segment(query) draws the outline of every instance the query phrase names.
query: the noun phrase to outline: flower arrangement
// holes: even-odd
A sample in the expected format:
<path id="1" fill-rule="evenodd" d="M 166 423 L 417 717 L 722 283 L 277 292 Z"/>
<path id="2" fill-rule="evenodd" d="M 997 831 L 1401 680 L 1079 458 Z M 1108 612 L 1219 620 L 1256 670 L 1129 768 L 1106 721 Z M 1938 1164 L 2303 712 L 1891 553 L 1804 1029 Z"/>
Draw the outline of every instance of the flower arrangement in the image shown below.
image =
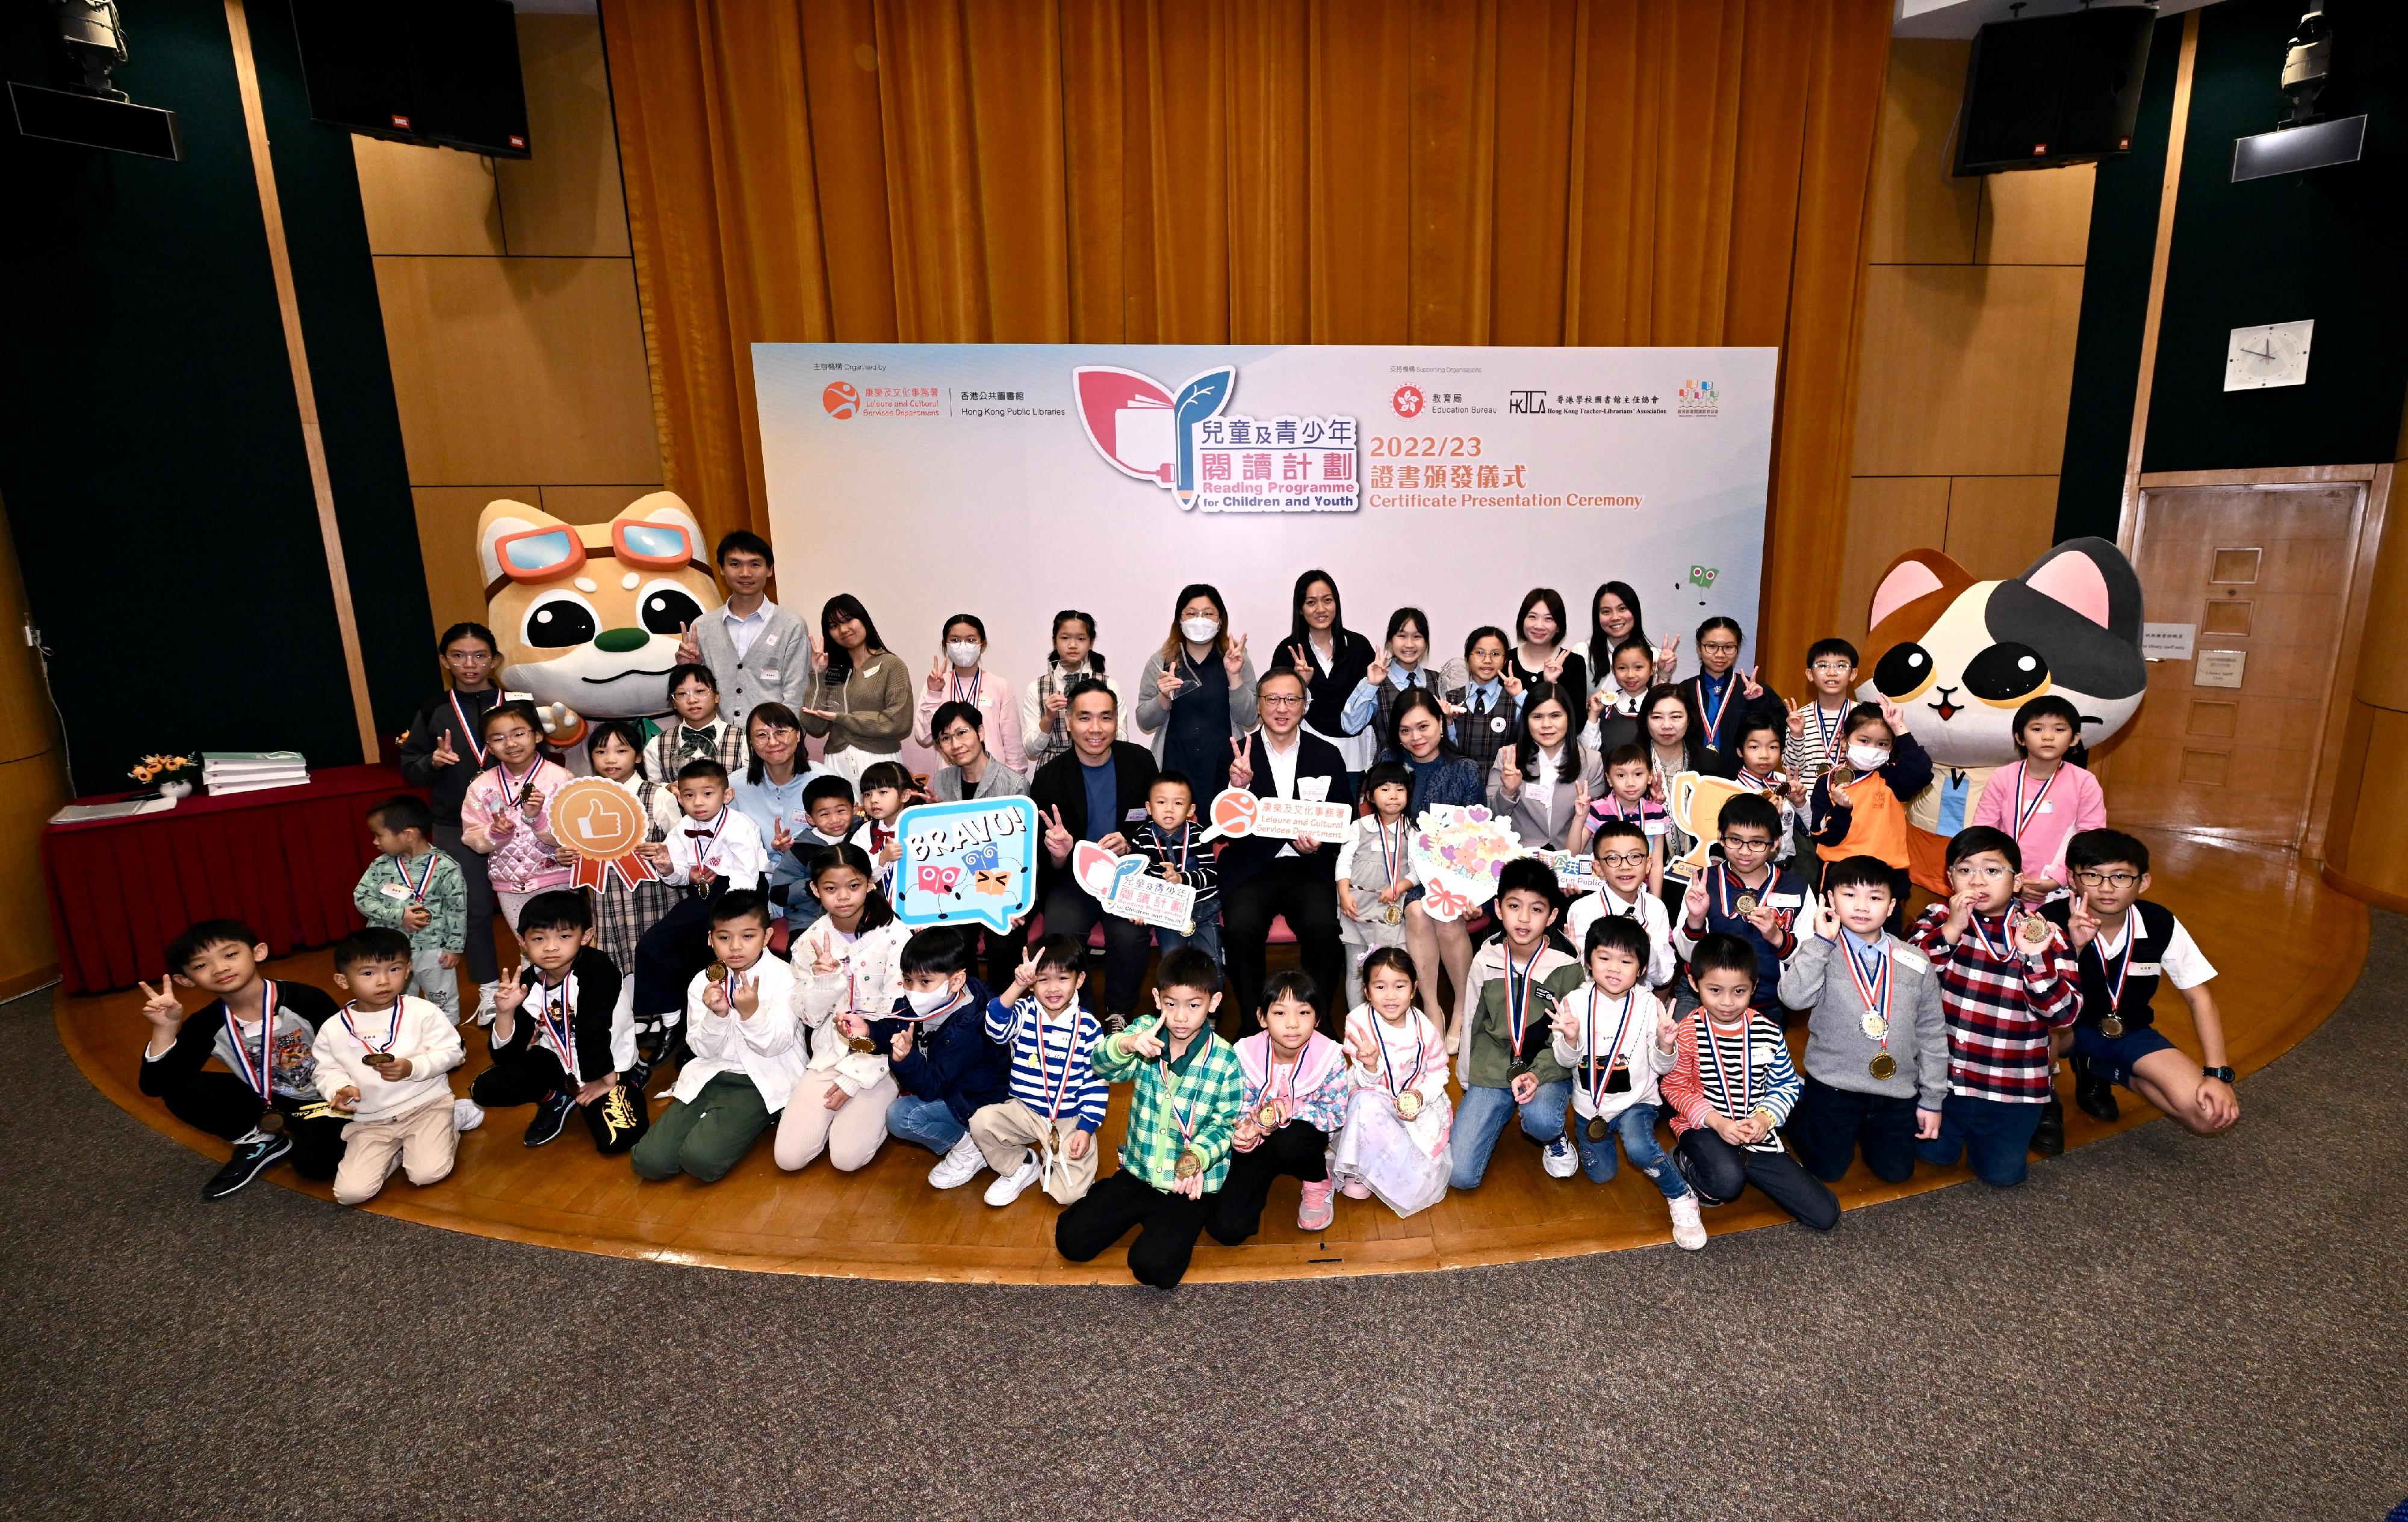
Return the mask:
<path id="1" fill-rule="evenodd" d="M 202 771 L 198 760 L 190 756 L 151 754 L 145 756 L 127 772 L 129 776 L 145 787 L 157 786 L 165 795 L 173 796 L 191 791 L 199 779 Z"/>

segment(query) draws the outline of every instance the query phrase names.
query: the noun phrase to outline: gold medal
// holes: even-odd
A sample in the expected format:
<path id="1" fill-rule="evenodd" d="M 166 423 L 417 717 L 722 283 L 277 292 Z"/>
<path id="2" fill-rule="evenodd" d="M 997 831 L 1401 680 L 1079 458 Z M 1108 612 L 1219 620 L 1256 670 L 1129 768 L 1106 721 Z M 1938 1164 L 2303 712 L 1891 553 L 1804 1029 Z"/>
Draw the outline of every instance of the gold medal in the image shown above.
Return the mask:
<path id="1" fill-rule="evenodd" d="M 271 1136 L 280 1133 L 285 1128 L 287 1123 L 286 1117 L 280 1112 L 272 1108 L 262 1112 L 256 1122 L 256 1129 Z"/>
<path id="2" fill-rule="evenodd" d="M 1601 1142 L 1606 1139 L 1608 1132 L 1608 1123 L 1603 1117 L 1592 1117 L 1586 1124 L 1586 1137 L 1593 1142 Z"/>
<path id="3" fill-rule="evenodd" d="M 1182 1151 L 1179 1156 L 1174 1168 L 1175 1178 L 1182 1181 L 1200 1174 L 1203 1170 L 1203 1160 L 1197 1152 L 1191 1148 Z"/>
<path id="4" fill-rule="evenodd" d="M 1266 1132 L 1277 1131 L 1282 1126 L 1282 1110 L 1275 1101 L 1265 1099 L 1254 1115 L 1259 1129 Z"/>
<path id="5" fill-rule="evenodd" d="M 1870 1074 L 1877 1080 L 1886 1081 L 1896 1075 L 1898 1065 L 1896 1060 L 1886 1051 L 1875 1054 L 1869 1063 Z"/>
<path id="6" fill-rule="evenodd" d="M 877 1051 L 877 1042 L 867 1036 L 847 1037 L 847 1046 L 852 1052 L 867 1054 Z"/>
<path id="7" fill-rule="evenodd" d="M 2017 931 L 2018 941 L 2027 950 L 2037 951 L 2046 946 L 2051 939 L 2051 926 L 2045 919 L 2036 915 L 2028 915 L 2020 921 Z"/>
<path id="8" fill-rule="evenodd" d="M 1753 915 L 1758 907 L 1758 901 L 1756 895 L 1751 892 L 1743 892 L 1734 902 L 1733 907 L 1738 917 L 1744 918 Z"/>
<path id="9" fill-rule="evenodd" d="M 2126 1032 L 2126 1023 L 2118 1014 L 2111 1012 L 2102 1017 L 2099 1026 L 2101 1035 L 2109 1039 L 2118 1039 Z"/>
<path id="10" fill-rule="evenodd" d="M 1869 1012 L 1860 1019 L 1860 1029 L 1868 1039 L 1881 1041 L 1885 1039 L 1888 1030 L 1888 1021 L 1880 1014 Z"/>
<path id="11" fill-rule="evenodd" d="M 1416 1118 L 1423 1106 L 1423 1098 L 1417 1090 L 1408 1089 L 1395 1097 L 1398 1115 L 1409 1123 Z"/>
<path id="12" fill-rule="evenodd" d="M 706 970 L 706 979 L 714 984 L 723 984 L 729 977 L 729 970 L 723 962 L 715 961 Z"/>
<path id="13" fill-rule="evenodd" d="M 1383 922 L 1391 926 L 1400 924 L 1403 909 L 1400 903 L 1389 903 L 1383 911 Z"/>

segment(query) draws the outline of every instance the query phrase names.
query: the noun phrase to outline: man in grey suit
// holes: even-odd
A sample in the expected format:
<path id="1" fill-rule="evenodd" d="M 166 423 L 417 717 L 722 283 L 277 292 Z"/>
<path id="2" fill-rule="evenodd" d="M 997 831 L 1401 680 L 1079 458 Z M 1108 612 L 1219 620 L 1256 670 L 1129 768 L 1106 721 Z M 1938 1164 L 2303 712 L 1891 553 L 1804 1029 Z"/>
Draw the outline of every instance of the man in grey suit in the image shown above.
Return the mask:
<path id="1" fill-rule="evenodd" d="M 678 660 L 710 666 L 719 685 L 722 712 L 740 729 L 750 709 L 766 701 L 798 710 L 812 681 L 814 647 L 808 628 L 798 618 L 767 599 L 766 590 L 774 573 L 774 555 L 767 540 L 741 529 L 720 539 L 715 559 L 729 597 L 685 631 Z"/>

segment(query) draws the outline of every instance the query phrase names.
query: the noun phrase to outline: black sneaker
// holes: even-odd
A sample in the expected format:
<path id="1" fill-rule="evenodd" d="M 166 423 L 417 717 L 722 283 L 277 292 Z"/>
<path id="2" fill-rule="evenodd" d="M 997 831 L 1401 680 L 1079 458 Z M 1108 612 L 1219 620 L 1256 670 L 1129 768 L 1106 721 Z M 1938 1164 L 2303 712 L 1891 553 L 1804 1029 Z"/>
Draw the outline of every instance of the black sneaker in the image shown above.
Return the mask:
<path id="1" fill-rule="evenodd" d="M 564 1130 L 568 1117 L 575 1107 L 576 1090 L 565 1084 L 538 1102 L 536 1114 L 524 1132 L 524 1145 L 529 1147 L 541 1146 L 556 1139 Z"/>
<path id="2" fill-rule="evenodd" d="M 288 1135 L 280 1133 L 255 1141 L 236 1145 L 227 1164 L 215 1174 L 204 1188 L 204 1199 L 213 1201 L 225 1198 L 244 1188 L 270 1165 L 285 1157 L 292 1150 L 293 1143 Z"/>

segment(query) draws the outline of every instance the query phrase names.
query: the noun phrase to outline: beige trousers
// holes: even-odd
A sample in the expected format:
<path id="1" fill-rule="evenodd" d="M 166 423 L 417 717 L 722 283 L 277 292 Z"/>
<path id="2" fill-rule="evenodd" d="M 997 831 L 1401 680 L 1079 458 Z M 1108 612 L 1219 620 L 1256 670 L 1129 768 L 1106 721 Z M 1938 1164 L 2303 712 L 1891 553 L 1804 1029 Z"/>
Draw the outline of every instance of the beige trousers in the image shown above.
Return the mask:
<path id="1" fill-rule="evenodd" d="M 891 1074 L 853 1095 L 839 1108 L 829 1111 L 824 1102 L 828 1089 L 838 1087 L 832 1073 L 810 1072 L 795 1086 L 777 1130 L 773 1147 L 776 1165 L 787 1171 L 801 1170 L 825 1151 L 837 1171 L 854 1172 L 871 1160 L 887 1134 L 884 1117 L 898 1090 Z"/>
<path id="2" fill-rule="evenodd" d="M 981 1108 L 972 1117 L 968 1129 L 989 1164 L 998 1174 L 1009 1175 L 1022 1165 L 1026 1150 L 1037 1147 L 1049 1132 L 1046 1121 L 1019 1099 L 1010 1099 Z M 1068 1139 L 1077 1129 L 1076 1115 L 1065 1115 L 1053 1124 L 1053 1145 L 1046 1156 L 1039 1181 L 1045 1192 L 1060 1203 L 1068 1204 L 1084 1197 L 1096 1178 L 1098 1159 L 1096 1138 L 1090 1135 L 1084 1157 L 1073 1159 L 1067 1153 Z"/>
<path id="3" fill-rule="evenodd" d="M 452 1100 L 448 1094 L 409 1112 L 381 1119 L 352 1122 L 343 1130 L 344 1150 L 332 1185 L 337 1203 L 358 1205 L 375 1197 L 399 1162 L 411 1183 L 425 1187 L 445 1178 L 453 1167 L 457 1143 Z"/>

